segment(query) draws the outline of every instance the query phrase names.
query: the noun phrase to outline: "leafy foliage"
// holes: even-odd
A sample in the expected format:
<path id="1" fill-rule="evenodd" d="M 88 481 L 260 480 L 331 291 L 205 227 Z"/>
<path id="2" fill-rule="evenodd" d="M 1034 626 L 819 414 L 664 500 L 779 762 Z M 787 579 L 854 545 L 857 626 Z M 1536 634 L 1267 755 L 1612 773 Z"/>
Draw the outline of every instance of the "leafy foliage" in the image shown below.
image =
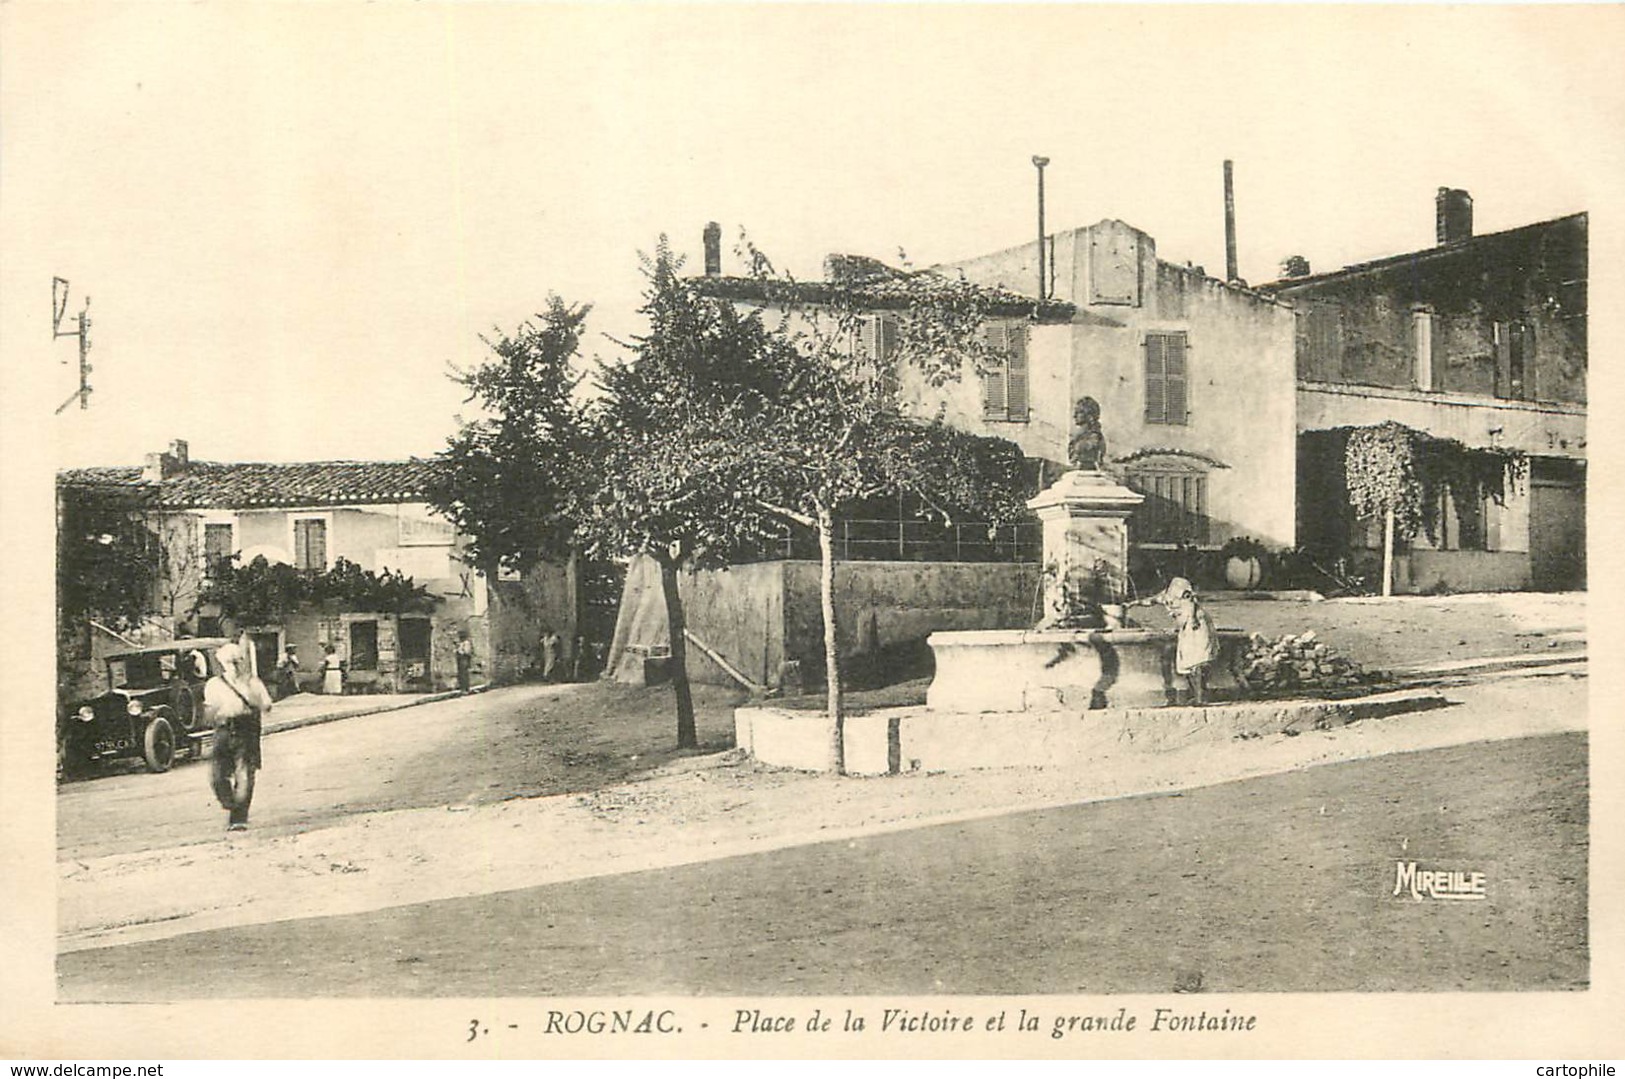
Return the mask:
<path id="1" fill-rule="evenodd" d="M 262 555 L 243 565 L 235 559 L 217 568 L 201 595 L 199 602 L 217 604 L 222 614 L 248 626 L 277 623 L 307 603 L 335 602 L 349 610 L 398 614 L 428 612 L 440 601 L 410 577 L 390 570 L 377 574 L 341 557 L 325 572 L 301 571 L 286 563 L 271 563 Z"/>
<path id="2" fill-rule="evenodd" d="M 469 538 L 464 558 L 487 571 L 502 568 L 523 571 L 548 558 L 564 555 L 572 541 L 574 522 L 569 511 L 580 468 L 593 465 L 590 447 L 584 443 L 581 411 L 572 396 L 580 378 L 573 369 L 589 307 L 567 304 L 557 296 L 550 296 L 545 310 L 512 333 L 485 340 L 494 357 L 472 368 L 453 370 L 452 377 L 488 415 L 464 423 L 440 456 L 441 467 L 429 490 L 428 501 Z"/>
<path id="3" fill-rule="evenodd" d="M 59 513 L 57 543 L 58 606 L 63 619 L 89 618 L 136 621 L 152 611 L 157 587 L 163 575 L 163 555 L 158 536 L 149 525 L 152 510 L 148 493 L 125 485 L 59 482 L 57 492 Z"/>
<path id="4" fill-rule="evenodd" d="M 1434 436 L 1391 421 L 1379 425 L 1349 429 L 1345 453 L 1345 482 L 1351 506 L 1359 516 L 1381 515 L 1393 508 L 1396 534 L 1406 538 L 1423 531 L 1432 539 L 1437 537 L 1442 494 L 1448 490 L 1458 502 L 1465 503 L 1487 497 L 1503 505 L 1507 492 L 1527 478 L 1527 455 L 1511 450 L 1469 447 L 1455 440 Z"/>
<path id="5" fill-rule="evenodd" d="M 730 305 L 710 302 L 678 275 L 682 265 L 662 236 L 653 257 L 643 259 L 648 285 L 640 312 L 648 320 L 648 332 L 633 339 L 634 360 L 600 366 L 599 396 L 588 416 L 590 442 L 595 448 L 595 481 L 578 487 L 573 511 L 587 552 L 603 558 L 648 554 L 661 561 L 722 566 L 772 535 L 768 515 L 733 489 L 747 424 L 751 423 L 774 380 L 768 369 L 781 361 L 759 316 L 743 314 Z"/>

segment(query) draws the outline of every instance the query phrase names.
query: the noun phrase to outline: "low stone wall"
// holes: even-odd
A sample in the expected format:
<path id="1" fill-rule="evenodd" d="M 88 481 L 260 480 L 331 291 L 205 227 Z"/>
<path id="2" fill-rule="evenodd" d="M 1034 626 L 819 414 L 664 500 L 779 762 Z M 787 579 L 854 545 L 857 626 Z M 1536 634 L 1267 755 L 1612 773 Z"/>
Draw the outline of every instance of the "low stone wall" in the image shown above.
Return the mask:
<path id="1" fill-rule="evenodd" d="M 1233 703 L 1208 706 L 976 714 L 935 712 L 921 707 L 884 710 L 846 718 L 844 753 L 847 772 L 852 775 L 881 775 L 912 771 L 958 771 L 1003 767 L 1078 766 L 1104 754 L 1124 750 L 1161 751 L 1199 743 L 1339 727 L 1358 720 L 1442 707 L 1448 702 L 1435 690 L 1404 690 L 1348 700 L 1308 700 Z M 823 713 L 759 706 L 736 709 L 736 744 L 761 763 L 810 771 L 829 771 L 830 722 Z"/>

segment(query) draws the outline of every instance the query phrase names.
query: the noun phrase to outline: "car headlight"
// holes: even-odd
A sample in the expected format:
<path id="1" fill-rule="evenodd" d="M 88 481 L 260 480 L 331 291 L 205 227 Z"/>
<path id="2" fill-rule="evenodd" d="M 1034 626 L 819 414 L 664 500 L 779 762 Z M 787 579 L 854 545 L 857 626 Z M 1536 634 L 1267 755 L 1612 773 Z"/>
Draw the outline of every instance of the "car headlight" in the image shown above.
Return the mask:
<path id="1" fill-rule="evenodd" d="M 93 708 L 88 705 L 84 705 L 78 710 L 77 716 L 80 721 L 87 722 L 94 721 L 95 715 Z"/>
<path id="2" fill-rule="evenodd" d="M 127 704 L 127 713 L 132 716 L 137 716 L 141 714 L 143 710 L 143 705 L 141 701 L 133 699 Z"/>

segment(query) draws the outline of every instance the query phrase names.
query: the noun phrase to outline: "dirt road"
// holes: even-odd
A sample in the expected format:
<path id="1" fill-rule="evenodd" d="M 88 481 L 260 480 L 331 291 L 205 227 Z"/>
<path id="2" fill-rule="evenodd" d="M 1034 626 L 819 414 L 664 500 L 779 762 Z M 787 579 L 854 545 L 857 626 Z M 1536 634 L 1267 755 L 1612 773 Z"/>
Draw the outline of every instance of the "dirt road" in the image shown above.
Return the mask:
<path id="1" fill-rule="evenodd" d="M 648 994 L 848 994 L 1577 989 L 1587 985 L 1587 750 L 1583 733 L 1468 745 L 1332 765 L 1165 795 L 1072 806 L 796 847 L 761 854 L 335 917 L 244 926 L 61 956 L 58 971 L 64 1000 L 162 1000 L 212 996 L 492 996 Z M 1483 901 L 1421 900 L 1393 893 L 1399 861 L 1486 874 Z"/>
<path id="2" fill-rule="evenodd" d="M 637 688 L 605 683 L 589 685 L 525 685 L 268 736 L 255 796 L 253 828 L 271 834 L 310 830 L 354 814 L 443 805 L 462 806 L 590 789 L 625 779 L 677 757 L 674 715 L 670 688 Z M 188 762 L 161 776 L 136 771 L 62 784 L 57 799 L 59 859 L 81 858 L 217 841 L 226 821 L 208 788 L 207 762 Z M 698 687 L 697 706 L 701 752 L 716 752 L 733 745 L 731 708 L 742 696 L 716 687 Z"/>

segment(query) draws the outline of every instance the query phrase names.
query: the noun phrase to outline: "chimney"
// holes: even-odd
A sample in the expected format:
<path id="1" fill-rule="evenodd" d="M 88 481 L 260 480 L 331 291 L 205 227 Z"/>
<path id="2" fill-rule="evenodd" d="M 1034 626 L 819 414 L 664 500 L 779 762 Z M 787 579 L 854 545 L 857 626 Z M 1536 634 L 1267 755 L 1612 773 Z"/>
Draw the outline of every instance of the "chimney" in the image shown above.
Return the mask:
<path id="1" fill-rule="evenodd" d="M 703 235 L 704 239 L 704 271 L 706 276 L 712 277 L 721 276 L 721 251 L 720 247 L 721 233 L 720 225 L 714 221 L 708 223 L 705 227 Z"/>
<path id="2" fill-rule="evenodd" d="M 188 444 L 183 440 L 176 440 L 171 443 L 171 450 L 145 455 L 142 479 L 146 482 L 161 482 L 184 472 L 188 463 Z"/>
<path id="3" fill-rule="evenodd" d="M 1436 196 L 1436 241 L 1440 245 L 1467 239 L 1473 235 L 1472 209 L 1472 199 L 1467 190 L 1439 187 Z"/>
<path id="4" fill-rule="evenodd" d="M 1223 166 L 1226 249 L 1226 281 L 1235 282 L 1239 280 L 1239 275 L 1236 245 L 1236 229 L 1233 188 L 1233 166 L 1231 160 L 1225 159 Z"/>

